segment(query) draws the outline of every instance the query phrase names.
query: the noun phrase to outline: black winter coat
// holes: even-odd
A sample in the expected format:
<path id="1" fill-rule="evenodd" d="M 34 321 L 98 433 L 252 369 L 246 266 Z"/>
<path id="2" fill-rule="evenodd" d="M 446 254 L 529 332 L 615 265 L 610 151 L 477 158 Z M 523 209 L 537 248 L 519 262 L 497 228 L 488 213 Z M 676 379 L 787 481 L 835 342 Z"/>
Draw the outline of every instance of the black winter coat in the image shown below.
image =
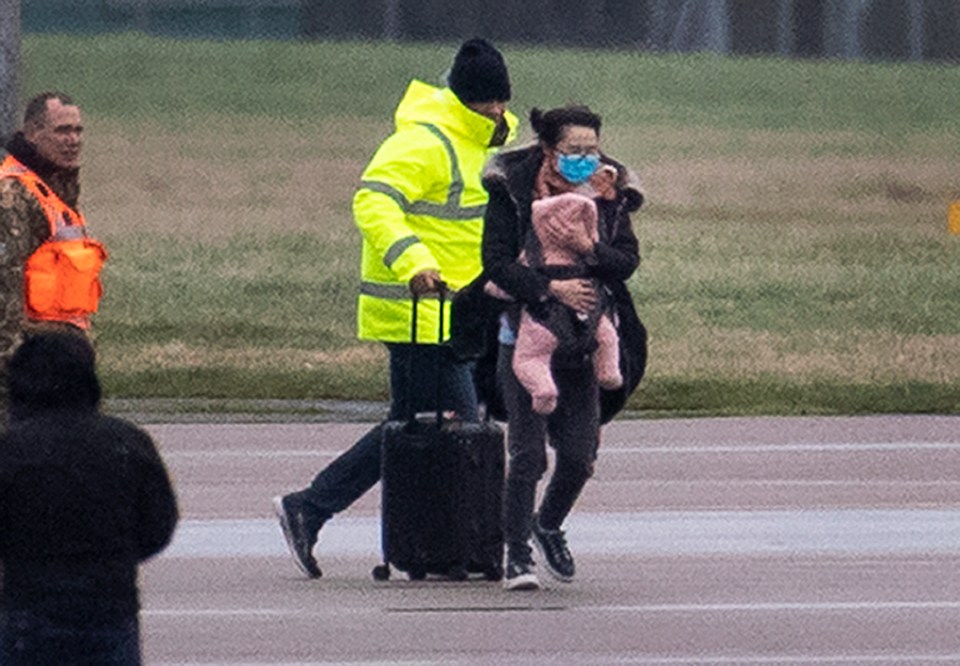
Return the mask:
<path id="1" fill-rule="evenodd" d="M 493 159 L 485 171 L 483 182 L 490 195 L 484 220 L 482 251 L 484 275 L 522 303 L 535 304 L 547 297 L 549 280 L 534 269 L 517 261 L 532 226 L 531 215 L 534 189 L 543 158 L 543 152 L 537 145 L 503 153 Z M 631 227 L 629 214 L 642 206 L 643 197 L 635 177 L 621 165 L 604 156 L 602 161 L 618 169 L 618 195 L 614 201 L 597 200 L 601 240 L 596 249 L 596 263 L 591 268 L 590 275 L 609 285 L 626 281 L 637 268 L 640 260 L 637 240 Z"/>
<path id="2" fill-rule="evenodd" d="M 148 433 L 122 420 L 100 414 L 95 408 L 72 407 L 65 409 L 32 411 L 15 418 L 0 441 L 0 564 L 3 570 L 0 609 L 39 611 L 55 623 L 71 626 L 114 626 L 133 619 L 138 613 L 137 564 L 162 550 L 171 539 L 179 515 L 168 473 Z"/>
<path id="3" fill-rule="evenodd" d="M 490 195 L 484 221 L 484 232 L 482 246 L 483 280 L 491 280 L 521 303 L 536 304 L 548 297 L 548 278 L 533 268 L 520 263 L 518 259 L 532 226 L 532 206 L 534 189 L 543 159 L 543 151 L 538 145 L 501 153 L 490 162 L 482 180 Z M 641 207 L 643 198 L 637 177 L 622 165 L 604 155 L 601 162 L 617 167 L 617 197 L 611 201 L 597 199 L 600 239 L 595 251 L 596 262 L 589 267 L 589 277 L 598 279 L 610 290 L 619 322 L 618 328 L 621 338 L 621 368 L 625 373 L 625 387 L 617 391 L 601 391 L 601 422 L 607 422 L 621 409 L 643 375 L 646 359 L 646 332 L 638 317 L 625 282 L 639 266 L 639 244 L 631 226 L 630 215 Z"/>

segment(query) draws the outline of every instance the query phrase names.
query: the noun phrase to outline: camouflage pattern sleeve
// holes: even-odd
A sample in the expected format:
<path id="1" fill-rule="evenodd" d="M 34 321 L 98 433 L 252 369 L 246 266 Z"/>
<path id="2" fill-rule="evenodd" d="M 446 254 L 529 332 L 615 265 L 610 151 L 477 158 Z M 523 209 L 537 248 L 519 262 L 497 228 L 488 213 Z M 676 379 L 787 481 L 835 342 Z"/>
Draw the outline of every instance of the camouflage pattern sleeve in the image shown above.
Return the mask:
<path id="1" fill-rule="evenodd" d="M 11 178 L 0 178 L 0 435 L 6 430 L 8 418 L 7 410 L 6 363 L 15 350 L 21 339 L 24 322 L 23 285 L 25 264 L 30 256 L 49 236 L 49 224 L 38 202 L 19 181 Z"/>
<path id="2" fill-rule="evenodd" d="M 25 264 L 30 256 L 49 235 L 49 224 L 36 199 L 16 179 L 4 178 L 0 180 L 0 299 L 0 362 L 5 362 L 20 341 L 24 320 L 23 285 Z"/>

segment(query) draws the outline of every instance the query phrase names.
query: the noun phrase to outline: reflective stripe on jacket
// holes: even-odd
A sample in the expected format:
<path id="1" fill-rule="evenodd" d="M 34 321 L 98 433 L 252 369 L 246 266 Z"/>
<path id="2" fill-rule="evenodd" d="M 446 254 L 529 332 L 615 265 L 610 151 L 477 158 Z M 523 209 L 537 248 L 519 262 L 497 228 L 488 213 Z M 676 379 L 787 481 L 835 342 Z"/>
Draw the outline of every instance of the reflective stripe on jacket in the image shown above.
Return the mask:
<path id="1" fill-rule="evenodd" d="M 412 302 L 408 284 L 413 276 L 425 270 L 437 270 L 449 287 L 455 290 L 466 285 L 481 272 L 480 247 L 487 194 L 480 181 L 483 167 L 492 150 L 488 147 L 496 123 L 468 108 L 448 89 L 440 89 L 418 81 L 412 81 L 395 113 L 396 130 L 379 148 L 365 170 L 353 203 L 354 219 L 363 237 L 360 293 L 358 303 L 358 335 L 361 339 L 409 343 Z M 421 299 L 417 341 L 438 343 L 437 300 Z M 512 130 L 517 120 L 508 113 L 507 121 Z"/>
<path id="2" fill-rule="evenodd" d="M 8 156 L 0 165 L 0 178 L 15 178 L 37 199 L 50 225 L 50 237 L 28 258 L 24 273 L 24 304 L 27 317 L 34 320 L 67 322 L 85 329 L 90 328 L 90 315 L 97 310 L 102 289 L 99 276 L 107 257 L 106 251 L 98 241 L 88 237 L 84 216 L 66 204 L 33 172 L 12 156 Z"/>

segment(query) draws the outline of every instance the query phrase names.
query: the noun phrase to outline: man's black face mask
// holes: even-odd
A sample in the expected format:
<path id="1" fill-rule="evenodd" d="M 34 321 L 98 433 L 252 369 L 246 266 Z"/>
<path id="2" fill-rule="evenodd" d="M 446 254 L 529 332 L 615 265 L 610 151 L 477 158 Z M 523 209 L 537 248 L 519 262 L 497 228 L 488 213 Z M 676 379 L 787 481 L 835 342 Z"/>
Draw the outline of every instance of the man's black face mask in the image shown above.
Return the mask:
<path id="1" fill-rule="evenodd" d="M 509 135 L 509 127 L 506 121 L 506 119 L 501 117 L 497 122 L 494 132 L 490 140 L 489 145 L 491 147 L 499 147 L 504 145 Z"/>

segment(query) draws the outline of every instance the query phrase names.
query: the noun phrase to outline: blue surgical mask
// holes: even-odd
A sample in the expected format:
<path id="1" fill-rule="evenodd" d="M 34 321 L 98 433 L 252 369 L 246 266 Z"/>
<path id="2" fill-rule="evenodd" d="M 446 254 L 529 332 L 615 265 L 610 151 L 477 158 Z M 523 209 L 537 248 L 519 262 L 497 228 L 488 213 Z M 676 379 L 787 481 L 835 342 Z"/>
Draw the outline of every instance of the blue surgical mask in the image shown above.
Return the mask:
<path id="1" fill-rule="evenodd" d="M 558 172 L 562 175 L 564 179 L 573 184 L 580 184 L 585 182 L 595 173 L 599 166 L 600 159 L 598 155 L 566 154 L 560 153 L 557 157 L 556 167 Z"/>

